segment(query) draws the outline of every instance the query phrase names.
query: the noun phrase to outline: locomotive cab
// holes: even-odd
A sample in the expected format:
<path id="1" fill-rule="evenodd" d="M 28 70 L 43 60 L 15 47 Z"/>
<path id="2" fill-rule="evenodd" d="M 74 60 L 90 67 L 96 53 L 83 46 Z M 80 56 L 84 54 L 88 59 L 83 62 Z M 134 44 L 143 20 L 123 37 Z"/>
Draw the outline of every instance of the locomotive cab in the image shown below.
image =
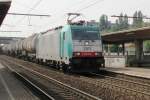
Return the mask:
<path id="1" fill-rule="evenodd" d="M 72 40 L 72 58 L 70 59 L 70 63 L 73 67 L 74 70 L 78 69 L 78 70 L 90 72 L 93 70 L 93 71 L 97 70 L 95 71 L 99 70 L 100 67 L 104 67 L 104 59 L 102 51 L 102 41 L 100 35 L 100 33 L 98 27 L 85 25 L 73 25 L 71 26 Z"/>

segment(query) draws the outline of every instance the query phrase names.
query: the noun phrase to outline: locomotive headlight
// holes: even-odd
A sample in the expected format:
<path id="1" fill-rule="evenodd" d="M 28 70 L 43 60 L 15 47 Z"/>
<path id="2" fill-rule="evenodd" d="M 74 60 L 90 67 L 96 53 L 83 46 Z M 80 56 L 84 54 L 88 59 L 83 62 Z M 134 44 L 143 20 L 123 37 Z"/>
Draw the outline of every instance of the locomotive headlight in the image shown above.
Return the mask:
<path id="1" fill-rule="evenodd" d="M 81 56 L 80 55 L 79 51 L 78 53 L 76 53 L 77 56 Z"/>
<path id="2" fill-rule="evenodd" d="M 74 52 L 73 55 L 76 56 L 80 56 L 82 54 L 79 52 Z"/>
<path id="3" fill-rule="evenodd" d="M 98 56 L 100 54 L 96 52 L 95 55 Z"/>
<path id="4" fill-rule="evenodd" d="M 103 55 L 99 52 L 95 52 L 95 56 L 101 56 Z"/>
<path id="5" fill-rule="evenodd" d="M 89 42 L 87 41 L 86 40 L 85 45 L 89 45 Z"/>

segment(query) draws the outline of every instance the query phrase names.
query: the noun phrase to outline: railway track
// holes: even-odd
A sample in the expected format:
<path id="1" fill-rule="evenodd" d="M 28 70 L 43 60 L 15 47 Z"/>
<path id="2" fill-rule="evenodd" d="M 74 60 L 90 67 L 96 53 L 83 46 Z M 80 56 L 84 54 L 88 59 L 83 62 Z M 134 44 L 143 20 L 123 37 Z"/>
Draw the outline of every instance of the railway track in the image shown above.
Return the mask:
<path id="1" fill-rule="evenodd" d="M 149 89 L 149 85 L 146 82 L 146 84 L 142 83 L 143 82 L 139 83 L 135 81 L 122 79 L 121 78 L 117 78 L 114 76 L 112 77 L 104 75 L 96 75 L 96 77 L 89 77 L 81 75 L 82 76 L 70 75 L 71 76 L 65 75 L 65 77 L 69 77 L 67 78 L 70 82 L 69 78 L 70 78 L 75 81 L 73 85 L 76 84 L 80 85 L 84 83 L 88 85 L 86 90 L 85 88 L 84 91 L 90 92 L 97 96 L 105 100 L 150 100 L 150 93 L 148 87 Z M 32 63 L 24 63 L 20 61 L 20 63 L 19 65 L 25 64 L 27 66 L 34 66 L 33 68 L 34 70 L 38 70 L 42 72 L 42 69 L 47 75 L 54 74 L 55 72 L 56 76 L 58 77 L 53 76 L 56 78 L 61 77 L 56 74 L 61 74 L 63 77 L 63 74 L 59 72 L 49 70 L 45 68 L 41 68 L 41 66 L 39 67 L 32 65 Z M 60 80 L 66 80 L 66 78 L 62 79 Z M 83 88 L 86 85 L 82 85 Z M 17 63 L 19 63 L 16 58 Z M 78 87 L 81 88 L 81 86 Z M 144 84 L 144 88 L 143 85 L 143 84 Z"/>
<path id="2" fill-rule="evenodd" d="M 118 73 L 107 71 L 102 71 L 102 73 L 97 73 L 99 74 L 103 74 L 111 77 L 114 76 L 117 78 L 122 79 L 129 80 L 135 82 L 147 84 L 150 84 L 150 79 L 142 77 L 137 76 L 133 76 L 120 73 Z"/>
<path id="3" fill-rule="evenodd" d="M 116 84 L 116 82 L 118 86 L 121 85 L 119 86 L 128 87 L 126 88 L 131 89 L 132 87 L 133 91 L 135 91 L 140 92 L 144 94 L 150 95 L 150 84 L 138 82 L 127 79 L 122 77 L 123 78 L 120 78 L 108 75 L 104 74 L 90 73 L 99 77 L 103 77 L 106 79 L 104 80 L 108 82 L 109 80 L 109 83 Z"/>
<path id="4" fill-rule="evenodd" d="M 33 86 L 39 91 L 42 92 L 43 95 L 47 96 L 48 99 L 53 100 L 61 100 L 59 99 L 64 100 L 102 100 L 99 98 L 94 96 L 80 90 L 63 83 L 50 77 L 36 71 L 29 68 L 22 66 L 24 65 L 19 65 L 23 70 L 22 69 L 20 73 L 20 67 L 17 71 L 13 68 L 6 64 L 4 65 L 6 66 L 12 71 L 18 75 L 18 76 L 22 78 L 27 82 Z M 51 95 L 50 95 L 42 89 L 36 85 L 36 84 L 40 84 L 41 86 L 42 82 L 39 83 L 35 82 L 36 83 L 35 85 L 31 80 L 37 80 L 35 79 L 39 79 L 45 83 L 43 84 L 46 84 L 50 86 L 51 87 L 44 86 L 50 89 L 50 91 L 52 91 L 54 95 L 54 97 L 51 92 Z M 35 77 L 37 78 L 33 78 L 33 76 Z M 11 63 L 12 65 L 12 62 L 8 62 Z M 18 72 L 19 70 L 19 74 Z"/>
<path id="5" fill-rule="evenodd" d="M 21 79 L 25 84 L 29 86 L 35 91 L 36 91 L 36 93 L 40 95 L 40 97 L 44 98 L 46 100 L 56 100 L 54 98 L 45 92 L 41 89 L 39 89 L 41 88 L 35 85 L 35 84 L 25 77 L 10 67 L 8 65 L 4 64 L 5 66 L 6 67 L 18 77 L 20 78 L 18 79 Z"/>
<path id="6" fill-rule="evenodd" d="M 97 85 L 99 84 L 103 84 L 104 87 L 107 86 L 111 88 L 115 89 L 121 92 L 124 91 L 125 91 L 125 93 L 129 94 L 136 97 L 133 98 L 136 100 L 149 100 L 150 98 L 150 85 L 148 84 L 140 83 L 124 79 L 117 78 L 104 75 L 92 73 L 92 75 L 96 75 L 96 77 L 93 77 L 91 78 L 83 76 L 82 79 L 87 81 L 93 83 L 93 80 Z M 125 100 L 127 99 L 122 99 Z"/>

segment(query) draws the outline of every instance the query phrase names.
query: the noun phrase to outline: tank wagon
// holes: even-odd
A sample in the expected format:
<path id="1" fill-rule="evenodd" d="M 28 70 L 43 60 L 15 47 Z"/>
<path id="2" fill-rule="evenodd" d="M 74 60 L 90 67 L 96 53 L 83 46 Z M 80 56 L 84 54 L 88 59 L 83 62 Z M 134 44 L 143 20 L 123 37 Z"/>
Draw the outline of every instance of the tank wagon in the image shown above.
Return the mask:
<path id="1" fill-rule="evenodd" d="M 30 36 L 30 37 L 16 43 L 18 47 L 16 51 L 18 50 L 18 54 L 25 58 L 28 58 L 28 60 L 35 61 L 38 63 L 44 63 L 48 65 L 52 65 L 58 69 L 62 69 L 64 71 L 88 72 L 99 71 L 100 67 L 104 67 L 104 59 L 102 47 L 102 42 L 99 30 L 99 27 L 87 25 L 83 23 L 72 23 L 66 25 L 62 27 L 58 27 L 39 34 L 37 34 Z M 13 47 L 12 48 L 9 46 L 13 44 L 9 44 L 9 45 L 3 47 L 3 51 L 12 51 Z"/>
<path id="2" fill-rule="evenodd" d="M 33 35 L 27 38 L 22 41 L 22 44 L 19 44 L 23 46 L 22 47 L 21 53 L 24 58 L 27 58 L 27 60 L 35 60 L 36 56 L 36 49 L 37 41 L 39 34 L 33 34 Z"/>

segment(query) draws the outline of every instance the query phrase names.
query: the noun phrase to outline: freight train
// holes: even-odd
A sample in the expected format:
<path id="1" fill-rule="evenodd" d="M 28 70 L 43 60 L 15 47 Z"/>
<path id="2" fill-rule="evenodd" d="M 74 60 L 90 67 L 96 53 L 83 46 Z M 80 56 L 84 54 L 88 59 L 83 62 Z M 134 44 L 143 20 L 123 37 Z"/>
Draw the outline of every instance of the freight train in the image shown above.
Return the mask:
<path id="1" fill-rule="evenodd" d="M 35 34 L 23 40 L 18 41 L 14 43 L 11 43 L 7 45 L 4 45 L 2 49 L 6 54 L 15 56 L 26 59 L 26 60 L 33 61 L 37 63 L 41 63 L 45 64 L 50 65 L 57 68 L 57 69 L 61 69 L 65 72 L 69 71 L 82 72 L 89 72 L 98 71 L 100 68 L 105 66 L 104 63 L 105 63 L 103 53 L 102 45 L 102 41 L 100 33 L 99 28 L 95 26 L 88 25 L 82 22 L 76 22 L 78 23 L 73 23 L 63 26 L 48 30 L 48 31 L 37 34 Z"/>

